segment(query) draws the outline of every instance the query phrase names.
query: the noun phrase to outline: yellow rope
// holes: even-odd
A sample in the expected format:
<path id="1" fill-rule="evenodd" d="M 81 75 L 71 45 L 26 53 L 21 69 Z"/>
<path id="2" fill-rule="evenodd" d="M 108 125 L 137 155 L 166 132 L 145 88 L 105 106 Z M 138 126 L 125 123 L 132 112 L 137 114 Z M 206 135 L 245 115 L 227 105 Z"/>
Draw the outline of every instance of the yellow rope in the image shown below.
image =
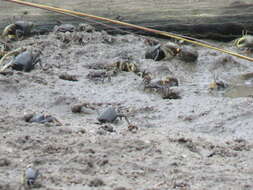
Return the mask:
<path id="1" fill-rule="evenodd" d="M 26 2 L 19 0 L 4 0 L 6 1 L 37 8 L 43 9 L 60 13 L 66 13 L 74 15 L 87 17 L 98 20 L 110 22 L 116 24 L 122 25 L 138 29 L 153 33 L 172 38 L 179 40 L 181 40 L 200 46 L 216 50 L 243 59 L 253 62 L 253 58 L 242 55 L 235 52 L 223 49 L 207 44 L 201 42 L 188 39 L 171 33 L 145 27 L 128 23 L 103 17 L 93 15 L 79 12 L 60 8 L 53 7 L 45 5 L 27 2 Z"/>

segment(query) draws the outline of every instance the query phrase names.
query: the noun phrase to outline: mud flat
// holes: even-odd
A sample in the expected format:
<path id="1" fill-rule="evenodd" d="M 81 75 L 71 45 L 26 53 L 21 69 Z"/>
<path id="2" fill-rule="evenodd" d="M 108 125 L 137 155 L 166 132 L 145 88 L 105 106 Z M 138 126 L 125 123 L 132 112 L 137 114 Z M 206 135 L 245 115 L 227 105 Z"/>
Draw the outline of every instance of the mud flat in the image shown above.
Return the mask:
<path id="1" fill-rule="evenodd" d="M 246 94 L 240 93 L 241 87 L 232 98 L 226 95 L 226 91 L 209 91 L 208 86 L 214 77 L 226 81 L 234 91 L 240 86 L 250 89 L 252 82 L 249 77 L 246 81 L 237 79 L 239 75 L 252 71 L 253 67 L 252 63 L 203 48 L 195 47 L 200 55 L 195 63 L 186 63 L 176 58 L 169 61 L 161 61 L 157 62 L 144 58 L 145 51 L 148 47 L 143 38 L 131 35 L 118 35 L 112 36 L 104 32 L 95 31 L 91 33 L 81 32 L 76 33 L 78 40 L 74 37 L 69 40 L 58 34 L 53 33 L 30 37 L 21 41 L 13 42 L 14 48 L 26 46 L 42 50 L 41 58 L 43 69 L 38 65 L 30 72 L 21 72 L 9 70 L 13 73 L 0 76 L 0 189 L 17 189 L 20 185 L 20 176 L 27 165 L 33 163 L 39 170 L 41 174 L 37 181 L 41 185 L 40 189 L 54 190 L 65 189 L 90 189 L 139 190 L 186 189 L 202 190 L 235 189 L 243 189 L 247 190 L 253 188 L 253 167 L 252 163 L 253 155 L 253 113 L 252 109 L 253 101 L 253 91 L 249 90 Z M 128 58 L 140 68 L 152 72 L 155 78 L 162 78 L 168 76 L 175 76 L 179 81 L 179 86 L 175 88 L 180 92 L 181 99 L 162 99 L 158 93 L 143 90 L 143 82 L 141 77 L 132 72 L 119 72 L 109 80 L 95 81 L 85 77 L 91 72 L 96 71 L 94 65 L 107 65 Z M 97 120 L 98 113 L 108 106 L 113 106 L 125 113 L 136 130 L 132 130 L 124 120 L 119 120 L 115 123 L 110 124 L 99 124 Z M 57 118 L 63 125 L 30 123 L 24 121 L 23 117 L 25 113 L 49 114 Z M 83 113 L 72 113 L 71 106 L 82 103 L 93 106 L 84 107 Z M 58 76 L 64 73 L 76 76 L 78 81 L 61 80 Z M 231 43 L 223 43 L 211 42 L 216 45 L 235 51 L 240 51 L 233 47 Z"/>

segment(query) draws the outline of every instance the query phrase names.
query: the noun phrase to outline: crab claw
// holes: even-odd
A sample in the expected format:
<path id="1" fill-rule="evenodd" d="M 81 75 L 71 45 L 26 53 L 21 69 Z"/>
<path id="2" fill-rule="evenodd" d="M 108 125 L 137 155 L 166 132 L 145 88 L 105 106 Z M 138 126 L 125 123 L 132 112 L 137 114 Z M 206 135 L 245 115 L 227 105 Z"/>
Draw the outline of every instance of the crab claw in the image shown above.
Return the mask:
<path id="1" fill-rule="evenodd" d="M 15 24 L 11 24 L 7 26 L 6 26 L 3 31 L 2 34 L 3 37 L 9 37 L 9 35 L 14 35 L 15 32 L 13 31 L 16 30 L 16 25 Z"/>
<path id="2" fill-rule="evenodd" d="M 249 35 L 246 35 L 236 40 L 235 44 L 237 48 L 253 48 L 253 36 Z"/>
<path id="3" fill-rule="evenodd" d="M 5 27 L 2 33 L 2 37 L 6 38 L 10 40 L 21 39 L 26 36 L 27 36 L 31 33 L 34 26 L 35 25 L 31 22 L 27 21 L 18 21 L 16 22 L 11 24 Z"/>

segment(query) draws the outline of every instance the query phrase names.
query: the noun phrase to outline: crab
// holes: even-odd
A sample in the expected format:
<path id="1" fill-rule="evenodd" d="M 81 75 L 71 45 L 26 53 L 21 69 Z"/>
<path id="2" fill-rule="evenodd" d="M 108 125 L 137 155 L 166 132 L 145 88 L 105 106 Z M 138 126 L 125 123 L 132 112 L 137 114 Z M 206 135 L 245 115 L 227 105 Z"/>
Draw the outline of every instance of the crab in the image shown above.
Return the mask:
<path id="1" fill-rule="evenodd" d="M 229 85 L 224 82 L 220 80 L 215 80 L 209 84 L 209 90 L 213 91 L 211 90 L 217 90 L 217 91 L 226 89 L 228 86 Z"/>
<path id="2" fill-rule="evenodd" d="M 80 23 L 78 26 L 78 31 L 82 31 L 86 32 L 91 33 L 95 31 L 95 28 L 92 26 L 88 24 L 84 23 Z"/>
<path id="3" fill-rule="evenodd" d="M 20 185 L 19 190 L 24 189 L 29 189 L 33 188 L 40 187 L 39 183 L 36 182 L 37 179 L 40 174 L 38 169 L 35 169 L 33 166 L 33 164 L 29 164 L 26 168 L 25 172 L 24 170 L 21 176 L 21 187 Z"/>
<path id="4" fill-rule="evenodd" d="M 62 24 L 59 26 L 55 26 L 54 28 L 54 32 L 64 32 L 62 33 L 69 32 L 73 32 L 77 29 L 76 28 L 74 25 L 70 24 Z"/>
<path id="5" fill-rule="evenodd" d="M 171 89 L 171 87 L 179 86 L 178 85 L 178 80 L 176 78 L 170 77 L 166 77 L 165 79 L 161 80 L 151 81 L 153 80 L 144 81 L 144 90 L 149 89 L 152 91 L 157 92 L 160 94 L 163 99 L 176 99 L 180 98 L 179 93 Z M 143 81 L 145 79 L 144 77 Z"/>
<path id="6" fill-rule="evenodd" d="M 104 71 L 92 71 L 87 74 L 87 78 L 91 80 L 97 81 L 102 80 L 100 81 L 104 82 L 104 79 L 107 78 L 108 78 L 108 81 L 111 81 L 111 76 L 114 74 Z"/>
<path id="7" fill-rule="evenodd" d="M 118 117 L 121 118 L 123 118 L 124 117 L 129 126 L 130 125 L 131 125 L 126 115 L 119 113 L 114 109 L 116 108 L 110 107 L 106 108 L 101 114 L 99 114 L 98 118 L 97 118 L 100 123 L 107 123 L 107 122 L 111 123 L 115 121 Z"/>
<path id="8" fill-rule="evenodd" d="M 253 48 L 253 36 L 251 35 L 243 35 L 242 37 L 235 40 L 235 46 L 238 48 L 247 48 L 252 50 Z"/>
<path id="9" fill-rule="evenodd" d="M 6 57 L 15 56 L 16 56 L 27 50 L 27 48 L 23 47 L 21 47 L 3 54 L 3 55 L 0 60 L 0 65 L 3 64 L 4 60 L 8 58 Z M 1 69 L 0 70 L 2 72 L 7 68 L 11 66 L 12 63 L 11 62 L 7 64 Z"/>
<path id="10" fill-rule="evenodd" d="M 57 125 L 61 126 L 62 124 L 58 119 L 51 115 L 45 114 L 37 114 L 31 113 L 33 114 L 26 114 L 24 115 L 24 119 L 26 122 L 33 123 L 42 123 L 40 124 L 49 123 L 53 123 Z"/>
<path id="11" fill-rule="evenodd" d="M 35 53 L 29 50 L 28 50 L 26 51 L 25 51 L 16 56 L 8 65 L 13 69 L 18 71 L 22 71 L 29 72 L 34 69 L 35 65 L 39 62 L 41 62 L 40 58 L 39 57 L 41 53 L 40 51 L 36 52 Z"/>
<path id="12" fill-rule="evenodd" d="M 146 70 L 142 71 L 141 71 L 137 73 L 138 76 L 142 78 L 144 85 L 147 85 L 151 82 L 152 78 L 152 73 L 151 72 L 147 72 Z"/>
<path id="13" fill-rule="evenodd" d="M 115 63 L 116 68 L 120 71 L 133 72 L 137 72 L 138 69 L 136 64 L 135 63 L 131 63 L 127 61 L 120 61 Z"/>
<path id="14" fill-rule="evenodd" d="M 173 58 L 178 55 L 178 54 L 181 50 L 180 46 L 177 44 L 172 42 L 168 42 L 161 47 L 162 51 L 165 53 L 165 59 L 168 60 L 169 60 Z"/>
<path id="15" fill-rule="evenodd" d="M 144 91 L 146 89 L 159 89 L 168 88 L 174 86 L 178 86 L 178 80 L 176 78 L 170 77 L 166 77 L 165 79 L 161 80 L 154 81 L 150 80 L 147 84 L 147 81 L 144 87 Z"/>
<path id="16" fill-rule="evenodd" d="M 156 61 L 165 60 L 169 60 L 173 58 L 180 52 L 180 46 L 172 42 L 167 42 L 167 43 L 163 45 L 159 44 L 152 47 L 147 50 L 145 54 L 145 58 L 148 59 L 152 59 Z"/>
<path id="17" fill-rule="evenodd" d="M 30 167 L 28 167 L 25 173 L 25 176 L 27 185 L 31 186 L 32 185 L 36 182 L 35 181 L 37 178 L 39 174 L 39 171 Z"/>
<path id="18" fill-rule="evenodd" d="M 165 54 L 161 49 L 161 45 L 159 44 L 156 45 L 151 47 L 147 49 L 146 53 L 145 54 L 145 58 L 148 59 L 153 59 L 155 61 L 159 61 L 165 58 Z"/>
<path id="19" fill-rule="evenodd" d="M 12 40 L 23 39 L 25 37 L 30 35 L 34 26 L 34 24 L 32 22 L 28 21 L 18 21 L 16 22 L 11 24 L 5 27 L 2 33 L 2 35 L 3 37 L 9 39 L 7 40 Z"/>

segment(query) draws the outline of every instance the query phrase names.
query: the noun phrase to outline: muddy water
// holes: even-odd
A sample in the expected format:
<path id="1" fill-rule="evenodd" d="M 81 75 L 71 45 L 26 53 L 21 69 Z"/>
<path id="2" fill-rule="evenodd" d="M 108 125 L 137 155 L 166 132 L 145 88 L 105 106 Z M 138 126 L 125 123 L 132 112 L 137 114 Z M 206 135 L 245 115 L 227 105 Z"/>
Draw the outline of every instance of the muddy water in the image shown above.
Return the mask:
<path id="1" fill-rule="evenodd" d="M 0 189 L 17 189 L 20 185 L 20 177 L 26 166 L 31 163 L 41 172 L 37 182 L 41 185 L 41 189 L 55 190 L 62 189 L 141 189 L 192 189 L 196 190 L 211 189 L 253 189 L 253 180 L 252 150 L 253 146 L 253 113 L 252 109 L 253 101 L 252 97 L 247 97 L 246 89 L 251 89 L 245 81 L 236 79 L 239 75 L 253 71 L 252 63 L 200 47 L 195 47 L 199 53 L 199 59 L 194 63 L 186 63 L 176 58 L 168 61 L 156 61 L 144 59 L 145 51 L 147 47 L 143 39 L 132 35 L 118 36 L 111 36 L 103 32 L 95 32 L 91 33 L 81 32 L 71 37 L 52 33 L 48 35 L 37 36 L 13 43 L 14 47 L 28 46 L 42 50 L 42 66 L 48 70 L 43 70 L 39 65 L 32 71 L 28 73 L 13 71 L 13 75 L 0 75 Z M 179 86 L 173 88 L 180 92 L 181 99 L 162 99 L 158 93 L 144 90 L 143 81 L 139 76 L 132 72 L 120 72 L 109 80 L 95 81 L 86 77 L 88 73 L 96 71 L 94 65 L 107 65 L 127 57 L 141 69 L 151 72 L 154 79 L 161 79 L 167 76 L 176 77 L 179 81 Z M 109 106 L 113 106 L 125 113 L 136 130 L 132 130 L 123 119 L 111 124 L 99 124 L 97 120 L 97 113 Z M 49 124 L 27 123 L 22 119 L 25 113 L 50 114 L 58 119 L 63 125 Z M 223 80 L 229 84 L 228 92 L 210 92 L 208 86 L 215 79 Z M 78 81 L 69 81 L 58 78 L 61 73 L 66 73 L 77 76 Z M 81 103 L 86 103 L 82 113 L 72 113 L 71 106 Z M 231 44 L 220 44 L 213 42 L 218 46 L 237 51 Z M 243 86 L 234 88 L 237 92 L 229 88 L 238 85 Z"/>

